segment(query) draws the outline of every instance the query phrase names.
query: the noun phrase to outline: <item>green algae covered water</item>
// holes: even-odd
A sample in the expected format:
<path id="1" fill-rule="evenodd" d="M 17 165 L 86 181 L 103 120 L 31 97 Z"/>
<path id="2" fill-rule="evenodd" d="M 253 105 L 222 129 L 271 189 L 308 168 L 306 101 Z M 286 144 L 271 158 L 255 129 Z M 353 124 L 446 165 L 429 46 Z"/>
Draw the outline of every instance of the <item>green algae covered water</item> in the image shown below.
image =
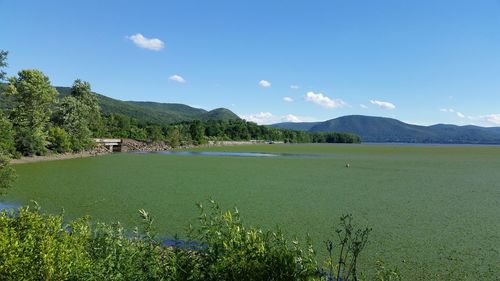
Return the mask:
<path id="1" fill-rule="evenodd" d="M 362 257 L 362 269 L 372 268 L 376 260 L 381 260 L 400 269 L 406 280 L 496 280 L 500 271 L 500 147 L 486 146 L 315 145 L 250 145 L 244 146 L 193 149 L 190 153 L 148 154 L 128 153 L 89 158 L 15 165 L 19 178 L 15 186 L 3 200 L 3 204 L 27 204 L 34 199 L 48 212 L 60 212 L 62 208 L 69 218 L 91 215 L 95 220 L 119 221 L 131 228 L 139 223 L 137 210 L 143 208 L 153 214 L 159 232 L 164 236 L 183 235 L 189 223 L 194 223 L 199 212 L 194 204 L 214 197 L 225 209 L 237 206 L 246 222 L 268 228 L 278 225 L 291 235 L 295 234 L 302 238 L 308 233 L 312 236 L 320 257 L 325 255 L 322 242 L 333 234 L 333 227 L 342 213 L 353 213 L 357 224 L 373 228 L 366 251 Z M 273 155 L 269 156 L 249 157 L 249 153 Z M 283 157 L 283 155 L 302 155 L 308 157 Z"/>

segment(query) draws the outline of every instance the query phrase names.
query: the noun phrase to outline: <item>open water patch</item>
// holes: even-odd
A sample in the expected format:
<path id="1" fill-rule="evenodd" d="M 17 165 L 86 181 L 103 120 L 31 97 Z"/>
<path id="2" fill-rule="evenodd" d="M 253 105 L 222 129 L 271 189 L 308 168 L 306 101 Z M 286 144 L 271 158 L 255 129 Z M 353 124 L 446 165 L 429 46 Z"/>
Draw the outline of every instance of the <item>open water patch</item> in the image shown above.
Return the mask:
<path id="1" fill-rule="evenodd" d="M 261 157 L 265 158 L 276 157 L 305 158 L 329 158 L 333 157 L 332 155 L 308 154 L 299 154 L 277 153 L 273 153 L 251 152 L 236 152 L 214 151 L 159 151 L 157 152 L 135 152 L 133 153 L 146 154 L 153 154 L 172 155 L 195 156 L 216 156 L 239 157 Z"/>
<path id="2" fill-rule="evenodd" d="M 201 152 L 195 151 L 160 151 L 162 152 L 157 152 L 158 154 L 175 155 L 182 155 L 205 156 L 219 156 L 242 157 L 276 157 L 281 155 L 268 153 L 248 152 L 230 152 L 208 151 L 199 151 Z"/>
<path id="3" fill-rule="evenodd" d="M 21 205 L 10 203 L 4 202 L 0 202 L 0 211 L 5 210 L 17 210 L 20 206 Z"/>

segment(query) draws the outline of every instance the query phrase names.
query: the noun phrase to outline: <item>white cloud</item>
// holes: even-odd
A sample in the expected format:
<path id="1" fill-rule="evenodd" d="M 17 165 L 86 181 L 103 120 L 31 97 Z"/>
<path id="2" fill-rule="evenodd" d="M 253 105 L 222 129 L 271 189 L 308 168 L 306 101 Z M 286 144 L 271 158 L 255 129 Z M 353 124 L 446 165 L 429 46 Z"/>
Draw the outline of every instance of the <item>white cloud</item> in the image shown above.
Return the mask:
<path id="1" fill-rule="evenodd" d="M 180 83 L 186 83 L 186 80 L 181 76 L 177 74 L 175 74 L 171 76 L 170 75 L 169 80 L 174 81 Z"/>
<path id="2" fill-rule="evenodd" d="M 317 94 L 311 91 L 312 92 L 307 92 L 304 97 L 305 101 L 312 102 L 326 108 L 339 108 L 343 107 L 347 105 L 343 100 L 339 99 L 331 99 L 327 96 L 322 94 L 323 93 L 317 93 Z"/>
<path id="3" fill-rule="evenodd" d="M 500 125 L 500 114 L 488 114 L 490 115 L 485 115 L 481 116 L 485 121 L 498 125 Z"/>
<path id="4" fill-rule="evenodd" d="M 290 84 L 290 89 L 295 90 L 299 89 L 300 87 L 297 85 L 293 85 L 295 84 L 291 85 Z"/>
<path id="5" fill-rule="evenodd" d="M 284 117 L 284 119 L 288 122 L 302 122 L 302 120 L 297 116 L 290 114 L 289 114 Z"/>
<path id="6" fill-rule="evenodd" d="M 364 109 L 367 109 L 368 107 L 366 105 L 362 104 L 360 104 L 360 107 Z"/>
<path id="7" fill-rule="evenodd" d="M 262 88 L 267 88 L 271 87 L 271 83 L 269 81 L 265 80 L 260 80 L 262 81 L 259 81 L 258 85 Z"/>
<path id="8" fill-rule="evenodd" d="M 496 126 L 500 125 L 500 113 L 498 114 L 490 114 L 478 116 L 469 116 L 468 118 L 472 120 L 480 121 L 485 122 L 492 124 L 493 124 Z"/>
<path id="9" fill-rule="evenodd" d="M 442 108 L 438 110 L 445 113 L 454 113 L 457 117 L 461 118 L 465 118 L 466 116 L 462 113 L 451 108 Z"/>
<path id="10" fill-rule="evenodd" d="M 451 113 L 455 112 L 455 110 L 450 108 L 441 108 L 440 111 L 446 113 Z"/>
<path id="11" fill-rule="evenodd" d="M 288 102 L 293 102 L 294 101 L 293 98 L 286 96 L 287 97 L 283 97 L 283 101 Z"/>
<path id="12" fill-rule="evenodd" d="M 283 122 L 306 122 L 315 121 L 315 119 L 310 117 L 306 117 L 298 116 L 291 114 L 283 115 L 281 116 L 275 115 L 270 112 L 262 112 L 258 113 L 245 115 L 240 115 L 241 118 L 251 122 L 254 122 L 261 125 L 278 123 Z"/>
<path id="13" fill-rule="evenodd" d="M 164 42 L 157 38 L 147 38 L 142 35 L 142 34 L 138 33 L 137 34 L 125 37 L 130 40 L 137 46 L 141 48 L 147 49 L 155 51 L 159 51 L 164 48 L 165 45 Z"/>
<path id="14" fill-rule="evenodd" d="M 392 110 L 396 108 L 396 106 L 392 103 L 384 101 L 372 100 L 370 100 L 370 103 L 375 105 L 383 109 L 387 109 Z"/>

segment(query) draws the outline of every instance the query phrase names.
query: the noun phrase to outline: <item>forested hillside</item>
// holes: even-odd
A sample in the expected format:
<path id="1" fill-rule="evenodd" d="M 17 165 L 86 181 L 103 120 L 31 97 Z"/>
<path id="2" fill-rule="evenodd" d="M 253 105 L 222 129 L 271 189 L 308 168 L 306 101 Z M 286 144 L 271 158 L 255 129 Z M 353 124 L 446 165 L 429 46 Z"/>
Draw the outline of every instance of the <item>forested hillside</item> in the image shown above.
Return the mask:
<path id="1" fill-rule="evenodd" d="M 467 126 L 447 125 L 441 124 L 430 126 L 423 126 L 408 124 L 392 118 L 378 117 L 355 115 L 345 116 L 321 122 L 299 123 L 282 123 L 271 125 L 271 127 L 311 132 L 340 132 L 351 133 L 359 135 L 364 142 L 388 142 L 411 143 L 446 143 L 469 144 L 500 144 L 500 128 L 489 128 L 469 125 Z"/>

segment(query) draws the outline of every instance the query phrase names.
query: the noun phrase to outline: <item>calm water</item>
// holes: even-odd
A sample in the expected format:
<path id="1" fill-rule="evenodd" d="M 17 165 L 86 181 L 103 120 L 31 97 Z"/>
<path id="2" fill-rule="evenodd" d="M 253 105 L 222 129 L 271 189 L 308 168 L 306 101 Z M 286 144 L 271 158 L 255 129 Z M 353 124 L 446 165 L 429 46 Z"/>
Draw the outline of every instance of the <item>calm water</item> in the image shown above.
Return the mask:
<path id="1" fill-rule="evenodd" d="M 197 156 L 216 156 L 239 157 L 282 157 L 305 158 L 327 158 L 332 157 L 332 155 L 322 154 L 300 154 L 278 153 L 271 153 L 249 152 L 234 152 L 212 151 L 160 151 L 158 152 L 134 152 L 132 153 L 147 154 L 151 154 L 174 155 Z"/>
<path id="2" fill-rule="evenodd" d="M 0 202 L 0 211 L 4 210 L 15 209 L 19 208 L 20 206 L 20 205 L 12 203 L 2 202 Z"/>
<path id="3" fill-rule="evenodd" d="M 242 157 L 275 157 L 280 156 L 282 155 L 276 154 L 264 153 L 242 152 L 228 152 L 208 151 L 202 152 L 184 151 L 163 151 L 159 152 L 155 152 L 158 154 L 173 155 L 184 155 L 205 156 L 221 156 Z"/>

